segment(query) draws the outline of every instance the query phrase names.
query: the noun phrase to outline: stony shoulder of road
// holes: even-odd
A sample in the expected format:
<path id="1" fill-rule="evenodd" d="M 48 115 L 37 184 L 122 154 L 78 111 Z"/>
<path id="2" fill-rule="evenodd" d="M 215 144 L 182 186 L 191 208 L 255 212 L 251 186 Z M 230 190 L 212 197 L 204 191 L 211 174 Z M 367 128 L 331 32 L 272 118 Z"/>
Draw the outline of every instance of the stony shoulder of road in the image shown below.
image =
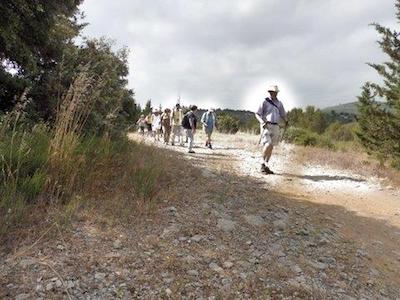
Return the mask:
<path id="1" fill-rule="evenodd" d="M 83 216 L 60 228 L 53 234 L 42 238 L 34 244 L 27 243 L 12 253 L 0 253 L 0 298 L 7 299 L 242 299 L 400 299 L 400 251 L 396 247 L 400 241 L 400 229 L 384 220 L 362 216 L 342 206 L 316 202 L 269 186 L 268 181 L 242 172 L 242 157 L 231 153 L 236 149 L 198 150 L 195 156 L 169 148 L 163 148 L 172 159 L 183 159 L 185 167 L 169 170 L 177 174 L 176 184 L 163 191 L 158 204 L 151 212 L 127 224 L 111 224 L 95 222 Z M 357 230 L 376 228 L 366 236 Z"/>

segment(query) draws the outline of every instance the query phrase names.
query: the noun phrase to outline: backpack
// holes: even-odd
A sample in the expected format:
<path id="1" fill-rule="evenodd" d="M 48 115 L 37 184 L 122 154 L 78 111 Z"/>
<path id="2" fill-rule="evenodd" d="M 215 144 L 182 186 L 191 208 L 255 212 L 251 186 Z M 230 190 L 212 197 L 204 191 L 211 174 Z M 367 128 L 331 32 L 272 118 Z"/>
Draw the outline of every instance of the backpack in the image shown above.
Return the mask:
<path id="1" fill-rule="evenodd" d="M 184 129 L 191 129 L 191 127 L 188 115 L 190 113 L 186 113 L 188 114 L 185 114 L 182 120 L 182 123 L 181 124 Z"/>

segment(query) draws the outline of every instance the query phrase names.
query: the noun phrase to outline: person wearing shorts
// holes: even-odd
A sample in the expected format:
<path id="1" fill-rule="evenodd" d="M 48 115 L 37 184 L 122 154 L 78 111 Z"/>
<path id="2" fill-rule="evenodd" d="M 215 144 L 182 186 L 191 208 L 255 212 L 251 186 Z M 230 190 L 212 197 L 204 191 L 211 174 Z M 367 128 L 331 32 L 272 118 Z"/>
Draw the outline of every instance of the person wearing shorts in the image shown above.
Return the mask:
<path id="1" fill-rule="evenodd" d="M 162 125 L 161 120 L 161 115 L 158 109 L 154 109 L 152 117 L 152 126 L 154 141 L 160 141 Z"/>
<path id="2" fill-rule="evenodd" d="M 211 136 L 215 127 L 216 127 L 216 116 L 214 111 L 215 110 L 211 108 L 201 116 L 201 123 L 203 124 L 203 128 L 206 136 L 206 141 L 205 146 L 209 148 L 210 149 L 212 149 L 211 140 Z"/>
<path id="3" fill-rule="evenodd" d="M 147 124 L 146 123 L 145 116 L 143 115 L 142 114 L 137 122 L 138 128 L 139 126 L 139 131 L 141 135 L 144 135 L 145 131 L 145 128 Z"/>
<path id="4" fill-rule="evenodd" d="M 274 172 L 270 169 L 268 165 L 272 154 L 273 147 L 278 145 L 280 141 L 280 134 L 279 123 L 283 120 L 287 126 L 287 121 L 286 112 L 282 103 L 277 97 L 279 90 L 278 86 L 274 85 L 274 86 L 269 87 L 268 91 L 271 97 L 268 97 L 262 102 L 257 111 L 255 115 L 260 124 L 261 136 L 260 143 L 263 147 L 262 153 L 261 172 L 265 174 L 274 174 Z"/>

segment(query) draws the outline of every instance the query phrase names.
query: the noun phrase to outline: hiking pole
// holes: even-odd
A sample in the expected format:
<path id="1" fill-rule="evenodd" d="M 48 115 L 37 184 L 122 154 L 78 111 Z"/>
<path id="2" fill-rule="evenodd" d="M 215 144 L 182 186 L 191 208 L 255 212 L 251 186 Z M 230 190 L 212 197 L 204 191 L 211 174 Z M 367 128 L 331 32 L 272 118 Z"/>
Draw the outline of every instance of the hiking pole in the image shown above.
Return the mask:
<path id="1" fill-rule="evenodd" d="M 283 132 L 281 136 L 281 143 L 284 139 L 284 138 L 288 125 L 288 123 L 286 120 Z"/>

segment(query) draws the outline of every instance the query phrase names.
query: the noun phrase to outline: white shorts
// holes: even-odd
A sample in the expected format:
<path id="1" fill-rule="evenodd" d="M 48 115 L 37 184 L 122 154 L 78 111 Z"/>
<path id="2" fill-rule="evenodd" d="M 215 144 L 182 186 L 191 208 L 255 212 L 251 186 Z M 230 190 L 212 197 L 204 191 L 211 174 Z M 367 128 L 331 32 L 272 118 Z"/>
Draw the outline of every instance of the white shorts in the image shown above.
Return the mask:
<path id="1" fill-rule="evenodd" d="M 275 146 L 279 144 L 280 136 L 280 132 L 279 125 L 269 124 L 268 125 L 267 123 L 266 128 L 262 129 L 260 144 L 264 146 L 268 144 L 271 145 Z"/>

